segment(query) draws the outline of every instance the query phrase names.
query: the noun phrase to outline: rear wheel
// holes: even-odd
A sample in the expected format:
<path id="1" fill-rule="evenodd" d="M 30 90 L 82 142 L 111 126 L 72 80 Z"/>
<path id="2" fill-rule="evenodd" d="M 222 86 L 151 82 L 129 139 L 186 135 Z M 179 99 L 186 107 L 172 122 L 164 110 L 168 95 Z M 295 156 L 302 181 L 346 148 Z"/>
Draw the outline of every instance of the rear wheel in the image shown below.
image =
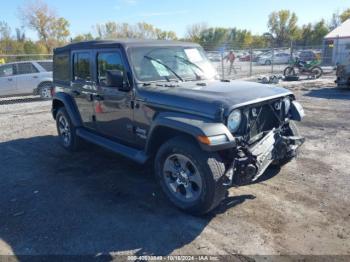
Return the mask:
<path id="1" fill-rule="evenodd" d="M 67 112 L 64 107 L 63 107 L 58 110 L 56 117 L 56 124 L 59 137 L 60 141 L 60 144 L 67 150 L 72 152 L 77 150 L 80 146 L 81 142 L 79 137 L 77 137 L 76 133 L 76 129 L 72 123 L 72 122 Z"/>
<path id="2" fill-rule="evenodd" d="M 294 67 L 291 67 L 289 66 L 285 68 L 284 72 L 284 76 L 286 77 L 291 76 L 295 76 L 296 74 Z"/>
<path id="3" fill-rule="evenodd" d="M 209 212 L 217 206 L 226 195 L 226 189 L 224 185 L 224 179 L 225 167 L 220 158 L 216 153 L 208 153 L 201 150 L 196 142 L 186 137 L 176 137 L 162 145 L 157 154 L 155 161 L 155 170 L 157 178 L 164 192 L 170 201 L 181 210 L 196 215 L 204 214 Z"/>

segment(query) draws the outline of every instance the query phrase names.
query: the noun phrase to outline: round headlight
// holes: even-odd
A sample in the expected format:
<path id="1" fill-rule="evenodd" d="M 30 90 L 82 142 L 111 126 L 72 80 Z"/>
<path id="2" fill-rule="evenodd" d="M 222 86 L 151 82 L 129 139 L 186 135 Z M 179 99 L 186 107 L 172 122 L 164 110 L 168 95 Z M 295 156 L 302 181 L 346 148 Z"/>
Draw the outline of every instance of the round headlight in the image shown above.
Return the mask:
<path id="1" fill-rule="evenodd" d="M 237 131 L 240 125 L 242 116 L 240 110 L 234 110 L 229 116 L 227 126 L 228 124 L 228 129 L 229 129 L 231 133 L 233 133 Z"/>
<path id="2" fill-rule="evenodd" d="M 290 98 L 286 98 L 283 100 L 285 112 L 285 115 L 288 115 L 289 112 L 291 107 L 291 102 Z"/>

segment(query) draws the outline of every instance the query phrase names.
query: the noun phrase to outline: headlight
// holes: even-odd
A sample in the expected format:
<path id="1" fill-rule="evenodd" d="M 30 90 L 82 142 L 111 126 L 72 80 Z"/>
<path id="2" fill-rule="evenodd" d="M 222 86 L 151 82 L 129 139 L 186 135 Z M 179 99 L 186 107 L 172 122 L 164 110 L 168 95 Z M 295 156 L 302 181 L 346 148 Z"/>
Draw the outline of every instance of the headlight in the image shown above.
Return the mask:
<path id="1" fill-rule="evenodd" d="M 288 115 L 289 112 L 291 107 L 291 102 L 290 98 L 286 98 L 283 100 L 285 112 L 285 115 Z"/>
<path id="2" fill-rule="evenodd" d="M 240 125 L 242 116 L 240 110 L 235 110 L 229 115 L 228 120 L 227 126 L 231 133 L 233 133 L 237 131 Z"/>

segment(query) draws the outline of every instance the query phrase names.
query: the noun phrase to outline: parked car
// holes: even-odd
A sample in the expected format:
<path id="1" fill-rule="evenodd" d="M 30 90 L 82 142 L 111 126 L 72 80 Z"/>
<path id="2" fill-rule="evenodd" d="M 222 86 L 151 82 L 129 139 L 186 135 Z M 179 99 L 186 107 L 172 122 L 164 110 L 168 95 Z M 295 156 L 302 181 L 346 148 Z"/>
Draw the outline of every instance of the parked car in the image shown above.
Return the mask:
<path id="1" fill-rule="evenodd" d="M 220 53 L 218 52 L 207 52 L 207 57 L 208 57 L 210 61 L 215 62 L 221 62 L 222 57 Z"/>
<path id="2" fill-rule="evenodd" d="M 302 50 L 304 51 L 300 51 L 297 56 L 298 56 L 299 60 L 307 62 L 317 60 L 317 56 L 316 56 L 315 52 L 314 52 L 310 50 Z"/>
<path id="3" fill-rule="evenodd" d="M 276 53 L 273 55 L 272 53 L 268 53 L 260 56 L 257 61 L 258 64 L 263 65 L 271 65 L 272 63 L 275 64 L 287 64 L 289 63 L 291 59 L 291 55 L 288 53 Z"/>
<path id="4" fill-rule="evenodd" d="M 40 95 L 41 98 L 46 99 L 51 98 L 52 77 L 52 61 L 46 60 L 42 60 L 40 61 L 30 61 L 10 63 L 2 65 L 0 65 L 0 96 L 21 95 L 29 94 Z"/>
<path id="5" fill-rule="evenodd" d="M 301 121 L 304 115 L 302 107 L 291 92 L 283 88 L 241 81 L 223 81 L 218 78 L 215 70 L 199 44 L 170 41 L 147 41 L 126 40 L 122 41 L 95 41 L 71 44 L 54 50 L 54 83 L 52 111 L 56 123 L 61 145 L 70 152 L 78 149 L 84 139 L 142 164 L 153 160 L 156 177 L 169 200 L 177 207 L 192 214 L 204 214 L 215 208 L 225 196 L 229 187 L 235 185 L 243 185 L 257 180 L 271 164 L 280 166 L 293 158 L 304 141 L 296 126 L 296 121 Z"/>
<path id="6" fill-rule="evenodd" d="M 249 54 L 244 54 L 246 55 L 242 55 L 239 59 L 239 61 L 244 62 L 249 62 L 251 59 L 251 55 Z"/>

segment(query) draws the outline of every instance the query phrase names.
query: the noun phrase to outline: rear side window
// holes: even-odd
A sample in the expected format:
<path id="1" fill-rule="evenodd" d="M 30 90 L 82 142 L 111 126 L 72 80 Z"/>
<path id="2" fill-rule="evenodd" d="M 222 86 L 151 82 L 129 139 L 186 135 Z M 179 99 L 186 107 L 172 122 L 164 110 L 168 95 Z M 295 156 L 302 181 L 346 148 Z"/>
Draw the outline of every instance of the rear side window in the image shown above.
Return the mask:
<path id="1" fill-rule="evenodd" d="M 97 61 L 98 69 L 97 68 L 98 76 L 98 83 L 103 86 L 107 85 L 106 84 L 106 79 L 107 71 L 112 70 L 119 70 L 124 72 L 124 67 L 120 53 L 116 52 L 107 52 L 105 53 L 99 53 L 97 57 Z"/>
<path id="2" fill-rule="evenodd" d="M 17 65 L 17 73 L 18 75 L 27 74 L 37 73 L 38 71 L 34 66 L 32 63 L 20 63 L 18 64 Z"/>
<path id="3" fill-rule="evenodd" d="M 3 65 L 5 66 L 0 66 L 0 77 L 5 77 L 12 76 L 14 74 L 13 65 Z"/>
<path id="4" fill-rule="evenodd" d="M 53 67 L 53 77 L 55 82 L 70 82 L 70 64 L 69 53 L 63 53 L 54 56 Z"/>
<path id="5" fill-rule="evenodd" d="M 79 81 L 91 81 L 90 59 L 90 54 L 88 53 L 75 53 L 74 56 L 73 60 L 74 62 L 74 80 Z"/>
<path id="6" fill-rule="evenodd" d="M 45 71 L 50 72 L 54 71 L 53 70 L 53 63 L 51 62 L 38 62 L 39 65 L 45 69 Z"/>

